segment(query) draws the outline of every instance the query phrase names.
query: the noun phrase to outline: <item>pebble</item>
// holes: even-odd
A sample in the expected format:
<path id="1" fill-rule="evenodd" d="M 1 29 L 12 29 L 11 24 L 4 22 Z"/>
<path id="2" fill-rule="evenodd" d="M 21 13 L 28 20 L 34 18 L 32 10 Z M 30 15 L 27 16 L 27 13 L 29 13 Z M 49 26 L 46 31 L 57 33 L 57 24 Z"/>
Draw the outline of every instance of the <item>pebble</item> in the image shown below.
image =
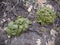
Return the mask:
<path id="1" fill-rule="evenodd" d="M 6 20 L 11 21 L 11 19 L 9 18 Z"/>
<path id="2" fill-rule="evenodd" d="M 6 17 L 7 15 L 4 11 L 4 16 L 2 17 Z"/>
<path id="3" fill-rule="evenodd" d="M 51 41 L 53 40 L 49 40 L 47 44 L 46 42 L 46 45 L 55 45 L 54 41 L 56 40 Z"/>
<path id="4" fill-rule="evenodd" d="M 57 32 L 53 29 L 51 29 L 50 34 L 54 36 L 55 38 L 56 34 L 58 34 L 58 32 Z"/>
<path id="5" fill-rule="evenodd" d="M 3 29 L 6 30 L 6 27 Z"/>
<path id="6" fill-rule="evenodd" d="M 37 39 L 36 43 L 37 45 L 41 45 L 41 40 L 39 39 Z"/>
<path id="7" fill-rule="evenodd" d="M 4 22 L 7 20 L 3 19 L 2 18 L 3 22 Z"/>
<path id="8" fill-rule="evenodd" d="M 31 12 L 31 11 L 33 7 L 31 4 L 30 6 L 27 10 L 29 11 L 27 12 Z"/>
<path id="9" fill-rule="evenodd" d="M 53 8 L 52 5 L 49 4 L 47 5 L 46 6 L 52 9 Z"/>
<path id="10" fill-rule="evenodd" d="M 7 37 L 10 38 L 10 36 Z"/>

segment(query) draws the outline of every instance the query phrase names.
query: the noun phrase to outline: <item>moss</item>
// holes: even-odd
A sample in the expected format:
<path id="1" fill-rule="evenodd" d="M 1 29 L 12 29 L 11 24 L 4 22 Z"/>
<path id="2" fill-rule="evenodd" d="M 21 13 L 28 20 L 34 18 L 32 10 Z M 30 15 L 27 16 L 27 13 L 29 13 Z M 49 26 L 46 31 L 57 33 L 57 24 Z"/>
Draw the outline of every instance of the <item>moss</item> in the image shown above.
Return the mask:
<path id="1" fill-rule="evenodd" d="M 29 26 L 31 23 L 31 21 L 30 21 L 26 18 L 19 16 L 17 19 L 17 20 L 9 22 L 7 27 L 6 30 L 7 34 L 11 36 L 17 36 L 21 34 L 22 32 L 26 31 L 26 30 Z"/>
<path id="2" fill-rule="evenodd" d="M 37 11 L 38 17 L 37 15 L 37 20 L 36 21 L 42 25 L 51 24 L 55 21 L 56 17 L 55 12 L 51 9 L 47 7 L 44 7 L 40 9 Z"/>

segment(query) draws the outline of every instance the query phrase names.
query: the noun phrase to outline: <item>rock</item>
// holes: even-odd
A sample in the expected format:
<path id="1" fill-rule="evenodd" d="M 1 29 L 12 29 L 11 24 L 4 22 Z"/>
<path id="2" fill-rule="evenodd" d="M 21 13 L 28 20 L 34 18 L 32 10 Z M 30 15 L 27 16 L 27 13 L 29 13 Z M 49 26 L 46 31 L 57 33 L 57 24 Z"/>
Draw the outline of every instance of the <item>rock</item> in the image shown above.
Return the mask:
<path id="1" fill-rule="evenodd" d="M 57 32 L 53 29 L 51 29 L 50 34 L 55 37 L 57 36 L 55 35 L 59 33 Z"/>
<path id="2" fill-rule="evenodd" d="M 5 41 L 7 38 L 7 36 L 5 32 L 0 30 L 0 45 L 5 45 Z"/>
<path id="3" fill-rule="evenodd" d="M 45 5 L 48 7 L 52 9 L 53 9 L 53 6 L 48 4 L 49 5 Z"/>
<path id="4" fill-rule="evenodd" d="M 11 21 L 11 19 L 9 18 L 6 20 Z"/>
<path id="5" fill-rule="evenodd" d="M 38 44 L 36 45 L 41 45 L 41 40 L 39 39 L 37 39 L 36 43 Z"/>
<path id="6" fill-rule="evenodd" d="M 7 20 L 3 19 L 1 20 L 4 22 Z"/>
<path id="7" fill-rule="evenodd" d="M 28 32 L 21 35 L 22 36 L 15 38 L 17 39 L 12 39 L 11 44 L 12 45 L 40 45 L 41 43 L 40 36 L 33 32 Z"/>
<path id="8" fill-rule="evenodd" d="M 29 11 L 27 12 L 31 12 L 31 11 L 33 7 L 31 4 L 30 6 L 27 10 Z"/>
<path id="9" fill-rule="evenodd" d="M 6 17 L 7 15 L 5 12 L 4 13 L 3 17 Z"/>
<path id="10" fill-rule="evenodd" d="M 47 41 L 49 42 L 45 44 L 47 45 L 55 45 L 55 40 L 51 40 L 49 41 Z"/>
<path id="11" fill-rule="evenodd" d="M 9 35 L 8 38 L 11 38 Z"/>

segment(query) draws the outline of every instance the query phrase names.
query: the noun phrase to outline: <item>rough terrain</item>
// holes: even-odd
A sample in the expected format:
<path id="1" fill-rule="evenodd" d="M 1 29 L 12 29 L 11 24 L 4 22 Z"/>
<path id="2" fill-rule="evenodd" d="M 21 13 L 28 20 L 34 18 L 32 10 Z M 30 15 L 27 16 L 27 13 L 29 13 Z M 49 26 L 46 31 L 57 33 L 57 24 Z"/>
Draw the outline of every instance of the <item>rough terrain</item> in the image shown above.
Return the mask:
<path id="1" fill-rule="evenodd" d="M 37 23 L 36 21 L 35 23 L 35 20 L 37 16 L 37 14 L 36 13 L 39 8 L 41 8 L 41 6 L 48 6 L 54 9 L 56 13 L 59 12 L 60 12 L 60 8 L 59 4 L 55 1 L 50 0 L 48 1 L 44 0 L 44 2 L 43 3 L 39 3 L 39 5 L 37 0 L 27 0 L 29 1 L 23 0 L 2 0 L 2 3 L 0 0 L 0 45 L 60 45 L 60 32 L 58 32 L 54 29 L 58 26 L 60 26 L 60 17 L 59 19 L 58 17 L 53 25 L 42 26 Z M 33 22 L 31 26 L 27 29 L 27 31 L 22 34 L 20 35 L 22 36 L 16 37 L 9 38 L 9 37 L 5 31 L 5 27 L 7 26 L 8 22 L 12 21 L 10 20 L 15 20 L 17 16 L 22 16 L 29 19 Z M 42 28 L 46 28 L 47 29 L 43 32 L 42 33 L 40 29 Z M 30 11 L 29 9 L 30 7 Z"/>

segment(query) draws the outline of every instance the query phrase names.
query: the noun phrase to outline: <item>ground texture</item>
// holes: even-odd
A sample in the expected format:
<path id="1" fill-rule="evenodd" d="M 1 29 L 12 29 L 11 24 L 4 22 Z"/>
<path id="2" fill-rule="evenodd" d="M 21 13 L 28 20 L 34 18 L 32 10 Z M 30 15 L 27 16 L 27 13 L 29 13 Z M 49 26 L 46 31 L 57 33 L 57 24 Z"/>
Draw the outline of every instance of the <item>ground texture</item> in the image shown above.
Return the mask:
<path id="1" fill-rule="evenodd" d="M 60 40 L 59 42 L 60 38 L 60 32 L 58 32 L 54 29 L 58 26 L 60 26 L 60 18 L 56 18 L 56 20 L 53 25 L 42 26 L 35 21 L 37 16 L 36 11 L 43 6 L 50 6 L 54 11 L 55 9 L 56 14 L 58 12 L 60 12 L 60 7 L 58 3 L 54 1 L 50 0 L 48 1 L 44 0 L 44 2 L 40 4 L 39 2 L 39 5 L 37 0 L 27 0 L 29 1 L 25 0 L 1 0 L 0 3 L 0 45 L 60 45 Z M 9 37 L 5 31 L 5 27 L 7 26 L 8 22 L 12 21 L 10 20 L 14 20 L 18 17 L 16 16 L 22 16 L 26 18 L 27 18 L 32 21 L 32 25 L 30 26 L 29 27 L 26 32 L 25 32 L 22 34 L 20 35 L 22 36 L 16 37 L 9 38 Z M 46 28 L 46 31 L 45 29 L 43 33 L 40 29 L 42 28 Z M 32 10 L 28 10 L 29 8 Z M 29 7 L 33 7 L 31 8 Z"/>

